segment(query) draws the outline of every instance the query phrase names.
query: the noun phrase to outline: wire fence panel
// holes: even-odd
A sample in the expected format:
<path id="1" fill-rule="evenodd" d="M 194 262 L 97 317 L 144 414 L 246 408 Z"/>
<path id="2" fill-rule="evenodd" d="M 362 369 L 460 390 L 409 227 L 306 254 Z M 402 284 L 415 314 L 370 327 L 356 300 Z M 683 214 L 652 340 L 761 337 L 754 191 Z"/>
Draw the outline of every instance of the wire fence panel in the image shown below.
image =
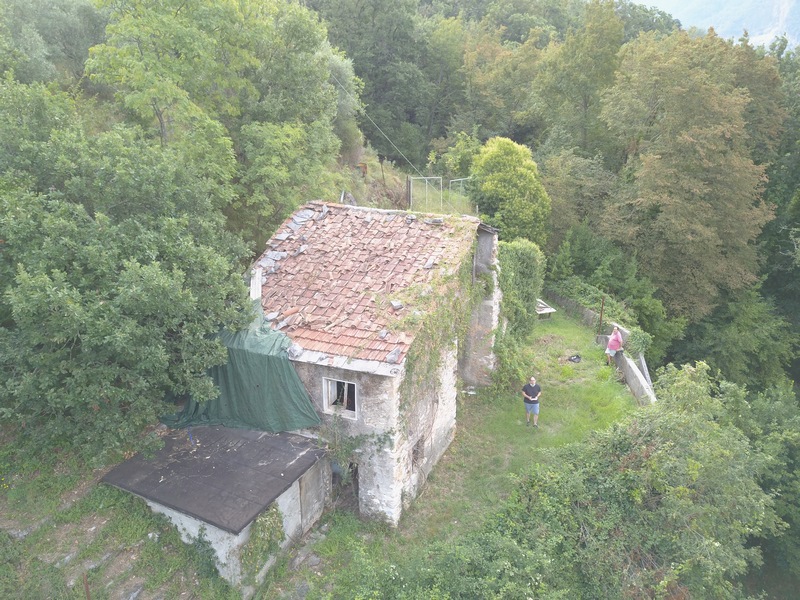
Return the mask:
<path id="1" fill-rule="evenodd" d="M 476 207 L 471 204 L 465 190 L 466 179 L 448 180 L 447 189 L 443 189 L 443 177 L 409 177 L 408 192 L 409 210 L 417 212 L 440 214 L 477 215 Z"/>

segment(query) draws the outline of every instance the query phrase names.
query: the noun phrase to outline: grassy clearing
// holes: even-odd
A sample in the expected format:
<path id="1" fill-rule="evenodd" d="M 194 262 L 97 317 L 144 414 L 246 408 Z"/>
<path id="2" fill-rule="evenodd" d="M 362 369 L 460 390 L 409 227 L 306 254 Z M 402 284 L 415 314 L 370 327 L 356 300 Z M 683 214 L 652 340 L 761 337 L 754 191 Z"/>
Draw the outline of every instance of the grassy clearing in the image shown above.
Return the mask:
<path id="1" fill-rule="evenodd" d="M 524 358 L 543 389 L 539 429 L 526 427 L 521 394 L 522 380 L 517 389 L 497 391 L 482 390 L 476 395 L 460 394 L 458 410 L 458 428 L 455 440 L 428 480 L 422 493 L 405 513 L 398 528 L 394 530 L 371 523 L 363 523 L 351 514 L 333 513 L 327 517 L 327 536 L 313 547 L 322 564 L 294 572 L 285 571 L 274 576 L 259 598 L 291 598 L 302 588 L 309 600 L 320 598 L 345 598 L 355 582 L 371 577 L 392 577 L 394 565 L 424 555 L 433 541 L 451 541 L 479 528 L 498 508 L 514 487 L 518 475 L 533 463 L 548 460 L 547 449 L 563 445 L 585 437 L 590 431 L 603 429 L 636 408 L 635 399 L 618 380 L 614 369 L 606 366 L 602 350 L 594 344 L 592 332 L 558 312 L 551 319 L 540 321 Z M 573 363 L 565 359 L 576 354 L 581 354 L 581 362 Z"/>

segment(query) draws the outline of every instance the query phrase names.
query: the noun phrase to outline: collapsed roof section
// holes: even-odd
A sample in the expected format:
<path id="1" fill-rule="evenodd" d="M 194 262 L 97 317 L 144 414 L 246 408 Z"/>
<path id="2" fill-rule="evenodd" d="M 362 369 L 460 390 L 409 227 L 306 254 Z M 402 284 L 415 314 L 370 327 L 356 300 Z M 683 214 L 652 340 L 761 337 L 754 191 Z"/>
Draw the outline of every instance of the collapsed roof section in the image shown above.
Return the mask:
<path id="1" fill-rule="evenodd" d="M 274 329 L 285 332 L 295 344 L 288 352 L 293 361 L 324 363 L 376 372 L 392 368 L 403 362 L 415 335 L 413 326 L 398 326 L 404 316 L 423 309 L 408 291 L 416 288 L 424 293 L 436 293 L 437 284 L 456 272 L 470 255 L 480 222 L 477 218 L 418 214 L 317 202 L 312 202 L 301 208 L 285 221 L 268 243 L 268 248 L 256 261 L 253 268 L 254 281 L 251 289 L 260 296 L 264 313 Z"/>

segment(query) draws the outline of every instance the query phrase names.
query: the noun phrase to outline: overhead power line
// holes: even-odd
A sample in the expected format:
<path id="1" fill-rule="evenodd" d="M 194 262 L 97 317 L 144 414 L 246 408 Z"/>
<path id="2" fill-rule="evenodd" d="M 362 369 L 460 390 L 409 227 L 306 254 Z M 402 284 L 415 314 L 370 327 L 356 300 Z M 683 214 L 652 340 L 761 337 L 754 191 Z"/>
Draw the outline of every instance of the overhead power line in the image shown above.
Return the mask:
<path id="1" fill-rule="evenodd" d="M 391 145 L 399 154 L 411 167 L 416 172 L 422 177 L 425 177 L 408 158 L 403 153 L 369 115 L 366 110 L 367 109 L 361 108 L 362 112 L 370 122 Z M 358 105 L 360 105 L 360 101 L 351 94 L 331 72 L 331 76 L 345 93 Z"/>

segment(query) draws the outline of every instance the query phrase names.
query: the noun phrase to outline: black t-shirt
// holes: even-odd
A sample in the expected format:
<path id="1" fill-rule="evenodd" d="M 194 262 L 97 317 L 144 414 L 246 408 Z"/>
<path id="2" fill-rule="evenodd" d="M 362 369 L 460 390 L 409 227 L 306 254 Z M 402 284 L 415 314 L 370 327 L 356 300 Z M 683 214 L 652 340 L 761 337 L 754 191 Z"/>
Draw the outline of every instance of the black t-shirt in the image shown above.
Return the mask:
<path id="1" fill-rule="evenodd" d="M 523 388 L 523 393 L 532 398 L 537 398 L 541 392 L 541 388 L 538 383 L 534 385 L 527 383 Z M 523 399 L 525 403 L 538 403 L 538 399 L 529 401 L 527 397 Z"/>

